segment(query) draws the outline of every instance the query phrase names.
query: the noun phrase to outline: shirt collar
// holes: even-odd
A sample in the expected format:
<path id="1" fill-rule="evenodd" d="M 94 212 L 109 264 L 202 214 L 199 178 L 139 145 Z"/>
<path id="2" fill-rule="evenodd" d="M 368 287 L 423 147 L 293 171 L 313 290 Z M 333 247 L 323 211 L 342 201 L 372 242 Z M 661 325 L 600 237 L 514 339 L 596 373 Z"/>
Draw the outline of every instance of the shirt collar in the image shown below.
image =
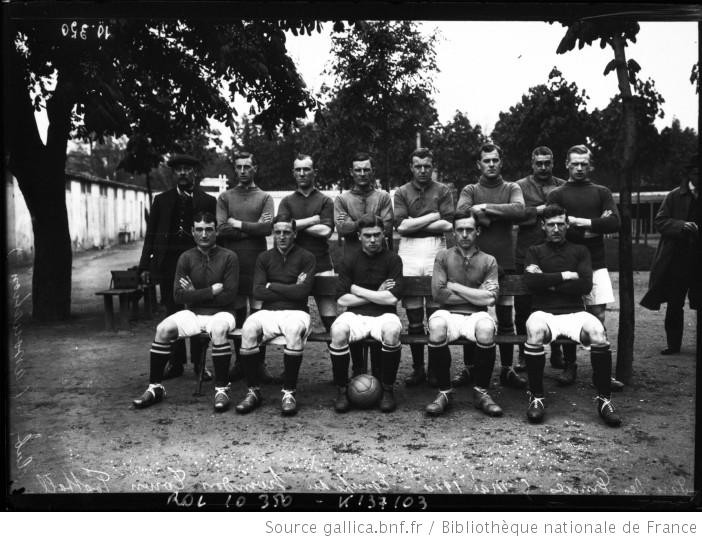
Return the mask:
<path id="1" fill-rule="evenodd" d="M 467 252 L 462 249 L 459 245 L 455 245 L 455 247 L 460 255 L 465 259 L 463 260 L 468 260 L 475 256 L 479 251 L 479 249 L 477 245 L 473 245 L 469 251 Z"/>
<path id="2" fill-rule="evenodd" d="M 193 190 L 190 192 L 186 191 L 182 189 L 181 188 L 180 186 L 176 186 L 177 191 L 179 195 L 179 196 L 183 197 L 184 196 L 189 197 L 193 197 L 194 187 Z"/>
<path id="3" fill-rule="evenodd" d="M 431 186 L 432 182 L 431 180 L 427 183 L 423 185 L 416 180 L 417 179 L 412 179 L 410 182 L 415 188 L 421 192 L 425 191 L 426 190 Z"/>
<path id="4" fill-rule="evenodd" d="M 363 190 L 358 188 L 354 185 L 351 189 L 350 192 L 354 194 L 361 195 L 367 195 L 372 193 L 375 192 L 375 188 L 369 185 L 369 187 L 367 190 Z"/>
<path id="5" fill-rule="evenodd" d="M 315 185 L 310 192 L 310 193 L 306 195 L 298 188 L 295 191 L 296 194 L 298 194 L 303 197 L 307 198 L 311 196 L 316 192 L 319 191 Z"/>

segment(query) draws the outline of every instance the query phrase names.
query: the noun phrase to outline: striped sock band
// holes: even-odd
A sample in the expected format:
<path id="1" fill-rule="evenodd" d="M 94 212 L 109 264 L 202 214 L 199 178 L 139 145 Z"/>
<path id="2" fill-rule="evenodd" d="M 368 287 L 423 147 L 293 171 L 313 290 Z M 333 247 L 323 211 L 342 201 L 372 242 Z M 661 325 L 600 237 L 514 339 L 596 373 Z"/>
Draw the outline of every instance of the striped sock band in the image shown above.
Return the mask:
<path id="1" fill-rule="evenodd" d="M 329 347 L 329 351 L 330 355 L 335 356 L 339 356 L 347 354 L 351 353 L 350 352 L 350 348 L 348 344 L 344 346 L 338 347 L 333 347 L 330 343 Z"/>
<path id="2" fill-rule="evenodd" d="M 232 350 L 229 342 L 226 343 L 212 346 L 212 360 L 214 368 L 214 383 L 216 387 L 223 387 L 228 385 L 228 376 Z"/>

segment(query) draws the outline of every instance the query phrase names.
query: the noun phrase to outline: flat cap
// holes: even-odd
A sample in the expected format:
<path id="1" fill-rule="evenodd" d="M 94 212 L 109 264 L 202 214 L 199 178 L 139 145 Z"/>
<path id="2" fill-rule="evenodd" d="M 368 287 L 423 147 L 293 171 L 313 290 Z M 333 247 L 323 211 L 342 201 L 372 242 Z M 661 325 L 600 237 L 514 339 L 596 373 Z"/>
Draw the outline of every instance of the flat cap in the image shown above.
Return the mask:
<path id="1" fill-rule="evenodd" d="M 201 163 L 194 157 L 190 155 L 184 154 L 174 154 L 167 162 L 168 167 L 174 168 L 179 165 L 183 165 L 197 167 L 201 167 Z"/>

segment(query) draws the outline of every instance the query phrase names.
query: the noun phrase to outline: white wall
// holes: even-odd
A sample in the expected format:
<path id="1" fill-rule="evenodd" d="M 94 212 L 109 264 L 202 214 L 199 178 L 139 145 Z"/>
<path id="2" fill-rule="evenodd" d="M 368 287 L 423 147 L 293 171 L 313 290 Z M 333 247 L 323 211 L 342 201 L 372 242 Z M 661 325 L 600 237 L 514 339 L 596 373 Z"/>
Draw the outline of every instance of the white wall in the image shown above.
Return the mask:
<path id="1" fill-rule="evenodd" d="M 146 227 L 144 209 L 149 207 L 145 189 L 97 179 L 71 179 L 66 182 L 66 202 L 71 242 L 74 253 L 93 248 L 103 248 L 120 242 L 120 232 L 128 232 L 131 243 L 144 238 Z M 34 242 L 31 216 L 17 182 L 11 175 L 6 175 L 6 187 L 8 260 L 10 264 L 27 264 L 33 262 L 34 250 Z"/>

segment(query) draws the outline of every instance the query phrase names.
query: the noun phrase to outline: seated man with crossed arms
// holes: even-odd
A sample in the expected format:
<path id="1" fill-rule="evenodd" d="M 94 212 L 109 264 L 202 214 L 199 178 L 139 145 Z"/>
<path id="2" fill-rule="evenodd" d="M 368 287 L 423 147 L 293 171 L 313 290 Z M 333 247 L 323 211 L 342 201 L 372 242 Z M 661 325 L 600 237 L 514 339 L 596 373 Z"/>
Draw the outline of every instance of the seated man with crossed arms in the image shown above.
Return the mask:
<path id="1" fill-rule="evenodd" d="M 526 258 L 524 280 L 532 295 L 532 306 L 535 310 L 526 322 L 527 339 L 525 350 L 529 388 L 529 404 L 526 416 L 531 423 L 540 423 L 544 416 L 543 376 L 545 363 L 544 345 L 560 337 L 568 338 L 580 344 L 591 346 L 592 379 L 598 394 L 596 400 L 600 417 L 610 426 L 619 426 L 622 420 L 615 411 L 611 401 L 611 384 L 610 379 L 612 360 L 610 347 L 603 324 L 598 317 L 585 310 L 582 296 L 591 291 L 593 274 L 590 253 L 586 247 L 566 240 L 568 218 L 565 209 L 557 204 L 549 204 L 543 209 L 542 224 L 547 242 L 529 248 Z"/>
<path id="2" fill-rule="evenodd" d="M 339 391 L 334 407 L 337 412 L 346 412 L 351 408 L 346 391 L 349 361 L 349 343 L 355 343 L 370 336 L 381 343 L 380 368 L 383 391 L 379 409 L 384 412 L 393 412 L 396 407 L 393 389 L 400 361 L 401 348 L 400 337 L 402 325 L 396 313 L 396 306 L 401 289 L 402 275 L 402 259 L 386 247 L 382 218 L 368 213 L 358 220 L 358 226 L 361 251 L 346 251 L 340 271 L 338 285 L 338 304 L 348 309 L 334 321 L 331 327 L 331 342 L 329 347 L 334 379 Z"/>
<path id="3" fill-rule="evenodd" d="M 166 394 L 162 382 L 165 368 L 170 356 L 173 343 L 178 339 L 196 336 L 205 331 L 209 334 L 213 344 L 212 357 L 215 375 L 215 388 L 214 409 L 219 412 L 227 410 L 230 404 L 228 377 L 232 350 L 227 334 L 235 329 L 234 303 L 238 288 L 239 267 L 237 255 L 229 250 L 216 245 L 216 220 L 213 213 L 200 211 L 194 214 L 192 232 L 196 247 L 183 252 L 177 262 L 173 288 L 175 304 L 185 304 L 186 308 L 171 315 L 158 324 L 150 352 L 150 383 L 144 394 L 133 402 L 134 408 L 145 408 L 162 401 Z"/>
<path id="4" fill-rule="evenodd" d="M 489 395 L 488 390 L 496 358 L 495 335 L 495 322 L 487 312 L 487 307 L 494 305 L 499 293 L 498 266 L 495 257 L 480 250 L 477 244 L 480 229 L 476 213 L 471 210 L 457 212 L 454 217 L 454 232 L 457 246 L 440 250 L 436 256 L 432 277 L 432 297 L 441 307 L 430 316 L 428 323 L 429 335 L 428 349 L 430 363 L 434 363 L 440 390 L 435 400 L 426 407 L 426 413 L 431 416 L 439 416 L 450 406 L 452 393 L 450 374 L 451 355 L 448 344 L 462 337 L 476 344 L 473 367 L 471 376 L 474 382 L 473 395 L 474 406 L 490 416 L 502 416 L 502 410 Z"/>
<path id="5" fill-rule="evenodd" d="M 273 222 L 274 247 L 260 254 L 255 265 L 253 284 L 253 297 L 262 302 L 262 309 L 250 315 L 242 327 L 241 362 L 248 388 L 247 396 L 236 406 L 237 412 L 244 414 L 252 411 L 261 404 L 260 382 L 261 345 L 281 336 L 285 339 L 283 383 L 281 409 L 283 415 L 293 415 L 297 412 L 296 387 L 305 343 L 311 329 L 308 299 L 311 291 L 316 262 L 313 254 L 296 244 L 296 223 L 289 215 L 279 214 Z"/>

